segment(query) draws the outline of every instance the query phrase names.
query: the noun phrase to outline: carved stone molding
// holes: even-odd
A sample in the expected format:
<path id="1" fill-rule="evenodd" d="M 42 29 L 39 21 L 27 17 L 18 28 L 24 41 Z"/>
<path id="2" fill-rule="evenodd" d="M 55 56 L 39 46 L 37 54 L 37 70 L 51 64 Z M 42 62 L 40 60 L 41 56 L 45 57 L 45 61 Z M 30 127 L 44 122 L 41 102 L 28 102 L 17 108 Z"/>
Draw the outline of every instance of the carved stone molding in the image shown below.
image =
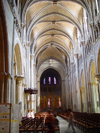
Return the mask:
<path id="1" fill-rule="evenodd" d="M 22 82 L 22 81 L 24 77 L 25 76 L 19 75 L 18 76 L 16 75 L 17 84 L 23 83 Z"/>

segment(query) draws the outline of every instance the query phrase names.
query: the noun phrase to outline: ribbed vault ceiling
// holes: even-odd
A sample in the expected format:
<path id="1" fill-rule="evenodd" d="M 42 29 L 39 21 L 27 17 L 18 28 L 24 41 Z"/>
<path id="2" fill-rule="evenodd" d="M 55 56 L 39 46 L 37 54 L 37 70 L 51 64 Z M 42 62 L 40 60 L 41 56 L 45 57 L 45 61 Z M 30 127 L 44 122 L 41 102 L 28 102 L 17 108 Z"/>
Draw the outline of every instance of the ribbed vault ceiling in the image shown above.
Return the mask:
<path id="1" fill-rule="evenodd" d="M 83 32 L 82 26 L 83 16 L 83 10 L 82 4 L 85 5 L 81 1 L 82 5 L 77 3 L 78 0 L 69 1 L 67 0 L 66 1 L 60 0 L 56 2 L 52 1 L 41 1 L 43 0 L 35 1 L 33 0 L 28 3 L 27 0 L 25 4 L 27 5 L 25 15 L 26 24 L 27 36 L 27 41 L 29 41 L 31 45 L 31 53 L 33 53 L 36 55 L 36 59 L 37 65 L 45 59 L 47 59 L 51 57 L 53 58 L 53 57 L 59 60 L 64 64 L 66 64 L 66 58 L 70 58 L 70 56 L 74 47 L 75 47 L 75 43 L 77 40 L 77 35 L 79 32 L 80 36 L 81 36 Z M 25 11 L 25 6 L 24 8 L 23 12 Z"/>

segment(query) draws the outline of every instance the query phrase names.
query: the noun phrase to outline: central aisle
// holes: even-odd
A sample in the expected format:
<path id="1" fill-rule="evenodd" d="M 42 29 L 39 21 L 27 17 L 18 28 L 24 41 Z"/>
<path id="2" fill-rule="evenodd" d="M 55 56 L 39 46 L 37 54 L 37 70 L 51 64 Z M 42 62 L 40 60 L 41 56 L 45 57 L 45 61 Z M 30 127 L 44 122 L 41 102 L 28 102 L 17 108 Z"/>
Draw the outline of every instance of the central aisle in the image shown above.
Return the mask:
<path id="1" fill-rule="evenodd" d="M 71 127 L 70 128 L 68 132 L 65 131 L 67 131 L 68 123 L 67 121 L 58 116 L 57 117 L 57 118 L 59 121 L 60 133 L 72 133 L 73 131 Z M 76 133 L 86 133 L 80 130 L 76 127 L 74 126 Z"/>

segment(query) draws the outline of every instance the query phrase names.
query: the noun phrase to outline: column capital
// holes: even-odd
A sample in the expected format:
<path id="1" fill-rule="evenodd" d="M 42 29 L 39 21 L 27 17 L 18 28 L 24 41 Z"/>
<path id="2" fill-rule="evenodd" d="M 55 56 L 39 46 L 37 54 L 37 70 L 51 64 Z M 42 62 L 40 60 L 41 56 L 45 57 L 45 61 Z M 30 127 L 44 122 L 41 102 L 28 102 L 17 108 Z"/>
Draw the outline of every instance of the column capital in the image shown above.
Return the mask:
<path id="1" fill-rule="evenodd" d="M 78 58 L 78 53 L 77 53 L 73 55 L 76 56 L 74 57 Z"/>
<path id="2" fill-rule="evenodd" d="M 84 91 L 84 87 L 79 87 L 81 91 Z"/>
<path id="3" fill-rule="evenodd" d="M 35 62 L 33 65 L 34 66 L 36 66 Z"/>
<path id="4" fill-rule="evenodd" d="M 91 82 L 88 82 L 88 84 L 93 85 L 97 85 L 97 83 L 93 81 L 89 81 Z"/>
<path id="5" fill-rule="evenodd" d="M 27 42 L 26 46 L 27 45 L 29 48 L 30 46 L 30 42 Z"/>
<path id="6" fill-rule="evenodd" d="M 21 27 L 24 29 L 26 25 L 27 24 L 21 23 Z"/>
<path id="7" fill-rule="evenodd" d="M 82 47 L 85 43 L 85 41 L 83 39 L 81 42 Z"/>
<path id="8" fill-rule="evenodd" d="M 94 22 L 90 22 L 90 26 L 93 27 L 94 26 Z"/>
<path id="9" fill-rule="evenodd" d="M 22 81 L 24 77 L 23 75 L 19 75 L 17 76 L 16 74 L 16 77 L 18 81 Z"/>
<path id="10" fill-rule="evenodd" d="M 23 82 L 22 85 L 25 89 L 26 85 L 25 82 L 24 84 Z"/>
<path id="11" fill-rule="evenodd" d="M 35 55 L 33 54 L 31 54 L 30 57 L 31 61 L 33 59 Z"/>

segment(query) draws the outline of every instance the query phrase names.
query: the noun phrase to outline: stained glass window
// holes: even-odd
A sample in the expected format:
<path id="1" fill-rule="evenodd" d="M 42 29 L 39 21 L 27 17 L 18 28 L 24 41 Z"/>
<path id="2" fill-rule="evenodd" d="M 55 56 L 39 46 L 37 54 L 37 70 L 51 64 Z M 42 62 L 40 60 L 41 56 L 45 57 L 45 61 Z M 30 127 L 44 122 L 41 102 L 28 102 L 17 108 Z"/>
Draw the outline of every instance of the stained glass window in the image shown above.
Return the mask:
<path id="1" fill-rule="evenodd" d="M 51 84 L 51 77 L 48 77 L 49 84 Z"/>
<path id="2" fill-rule="evenodd" d="M 48 106 L 50 109 L 50 98 L 48 98 Z"/>
<path id="3" fill-rule="evenodd" d="M 46 78 L 43 79 L 43 84 L 46 84 Z"/>
<path id="4" fill-rule="evenodd" d="M 61 99 L 59 97 L 59 107 L 61 107 Z"/>
<path id="5" fill-rule="evenodd" d="M 56 78 L 54 76 L 54 84 L 56 84 Z"/>

